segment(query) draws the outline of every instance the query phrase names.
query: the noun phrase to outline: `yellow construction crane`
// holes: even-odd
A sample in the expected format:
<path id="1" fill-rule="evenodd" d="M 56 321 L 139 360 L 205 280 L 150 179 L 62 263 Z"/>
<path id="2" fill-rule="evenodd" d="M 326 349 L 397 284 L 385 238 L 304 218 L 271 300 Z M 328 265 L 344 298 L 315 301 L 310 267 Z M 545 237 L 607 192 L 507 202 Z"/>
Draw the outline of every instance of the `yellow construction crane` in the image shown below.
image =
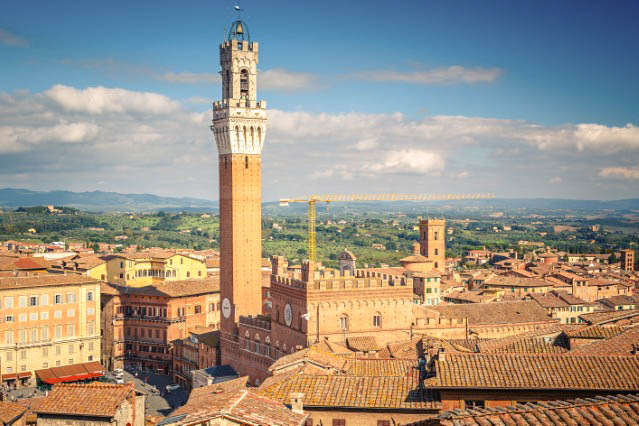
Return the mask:
<path id="1" fill-rule="evenodd" d="M 292 198 L 279 199 L 279 206 L 287 206 L 291 203 L 308 203 L 308 256 L 309 260 L 316 261 L 316 204 L 319 202 L 331 203 L 332 202 L 350 202 L 373 201 L 429 201 L 452 200 L 477 199 L 488 199 L 495 198 L 494 194 L 402 194 L 389 193 L 385 194 L 353 194 L 347 195 L 339 194 L 317 195 L 312 195 L 308 197 Z"/>

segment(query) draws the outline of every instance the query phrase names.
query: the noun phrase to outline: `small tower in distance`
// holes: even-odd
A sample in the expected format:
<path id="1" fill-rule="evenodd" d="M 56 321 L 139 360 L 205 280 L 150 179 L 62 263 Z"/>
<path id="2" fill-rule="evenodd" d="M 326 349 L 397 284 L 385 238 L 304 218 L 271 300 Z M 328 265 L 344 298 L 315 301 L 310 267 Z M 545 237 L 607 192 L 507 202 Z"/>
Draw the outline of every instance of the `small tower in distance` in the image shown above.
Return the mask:
<path id="1" fill-rule="evenodd" d="M 420 220 L 419 225 L 419 241 L 421 254 L 434 262 L 434 268 L 443 273 L 445 272 L 445 219 L 431 219 L 430 218 Z"/>
<path id="2" fill-rule="evenodd" d="M 262 312 L 261 285 L 261 155 L 267 127 L 266 102 L 256 100 L 257 86 L 258 43 L 251 40 L 246 23 L 238 18 L 233 24 L 227 38 L 219 47 L 222 82 L 222 100 L 213 103 L 213 124 L 211 128 L 215 136 L 219 157 L 220 248 L 221 350 L 223 363 L 227 363 L 237 338 L 237 324 L 241 315 L 256 315 Z"/>
<path id="3" fill-rule="evenodd" d="M 635 261 L 634 254 L 634 250 L 628 249 L 624 249 L 620 251 L 620 268 L 625 271 L 630 272 L 634 272 L 634 265 Z"/>

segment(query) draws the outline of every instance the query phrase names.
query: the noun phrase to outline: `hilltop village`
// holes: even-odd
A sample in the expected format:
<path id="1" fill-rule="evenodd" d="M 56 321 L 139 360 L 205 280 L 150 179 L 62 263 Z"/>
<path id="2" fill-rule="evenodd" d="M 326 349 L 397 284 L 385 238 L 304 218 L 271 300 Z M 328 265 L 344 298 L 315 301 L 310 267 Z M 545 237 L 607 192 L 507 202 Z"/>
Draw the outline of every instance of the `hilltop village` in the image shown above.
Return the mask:
<path id="1" fill-rule="evenodd" d="M 466 251 L 461 257 L 446 256 L 451 227 L 443 217 L 424 217 L 413 223 L 418 236 L 399 258 L 373 267 L 359 263 L 356 246 L 342 249 L 331 267 L 314 260 L 262 255 L 261 155 L 267 132 L 266 102 L 257 100 L 258 42 L 249 39 L 246 23 L 238 19 L 219 48 L 223 98 L 213 104 L 212 129 L 218 149 L 220 182 L 219 249 L 144 248 L 127 244 L 125 234 L 117 247 L 112 243 L 3 241 L 0 251 L 0 366 L 1 384 L 0 421 L 14 425 L 108 424 L 129 425 L 343 425 L 572 424 L 639 424 L 639 275 L 634 251 L 628 246 L 608 253 L 573 253 L 540 243 L 520 242 L 529 248 L 522 256 L 518 247 Z"/>

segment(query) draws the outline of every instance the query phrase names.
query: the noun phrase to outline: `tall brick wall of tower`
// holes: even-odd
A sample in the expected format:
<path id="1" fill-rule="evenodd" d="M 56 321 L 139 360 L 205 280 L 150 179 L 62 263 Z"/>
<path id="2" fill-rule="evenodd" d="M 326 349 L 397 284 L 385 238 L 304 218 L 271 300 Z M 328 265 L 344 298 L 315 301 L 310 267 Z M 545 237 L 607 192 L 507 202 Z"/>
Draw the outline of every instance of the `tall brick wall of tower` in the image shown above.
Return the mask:
<path id="1" fill-rule="evenodd" d="M 238 324 L 241 316 L 256 315 L 262 313 L 261 240 L 261 154 L 267 128 L 266 103 L 257 99 L 257 85 L 258 43 L 247 39 L 248 30 L 245 22 L 238 20 L 233 23 L 228 39 L 221 43 L 219 51 L 222 81 L 222 100 L 213 103 L 213 130 L 219 155 L 220 246 L 221 352 L 221 363 L 233 365 L 240 372 L 242 363 L 238 345 Z"/>
<path id="2" fill-rule="evenodd" d="M 261 155 L 225 154 L 220 156 L 219 176 L 220 180 L 220 244 L 221 260 L 220 269 L 221 299 L 228 298 L 233 301 L 232 315 L 227 319 L 222 316 L 221 322 L 224 333 L 233 330 L 241 315 L 255 315 L 262 311 L 261 288 Z"/>
<path id="3" fill-rule="evenodd" d="M 419 236 L 420 250 L 422 255 L 435 262 L 434 267 L 442 272 L 445 272 L 445 219 L 427 219 L 419 221 Z"/>

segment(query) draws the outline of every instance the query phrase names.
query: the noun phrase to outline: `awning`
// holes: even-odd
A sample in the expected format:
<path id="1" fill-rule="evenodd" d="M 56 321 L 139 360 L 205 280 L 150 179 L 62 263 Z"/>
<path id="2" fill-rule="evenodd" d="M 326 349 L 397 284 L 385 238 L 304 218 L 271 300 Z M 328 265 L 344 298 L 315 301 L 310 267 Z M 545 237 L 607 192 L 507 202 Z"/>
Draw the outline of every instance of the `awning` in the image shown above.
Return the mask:
<path id="1" fill-rule="evenodd" d="M 19 372 L 17 375 L 17 377 L 21 379 L 31 377 L 32 373 L 30 372 Z"/>
<path id="2" fill-rule="evenodd" d="M 17 378 L 17 374 L 15 373 L 10 373 L 2 375 L 2 380 L 13 380 Z"/>
<path id="3" fill-rule="evenodd" d="M 104 376 L 104 367 L 98 362 L 94 362 L 75 364 L 67 366 L 49 368 L 49 369 L 36 370 L 36 375 L 40 381 L 49 384 L 53 384 L 98 378 Z"/>

